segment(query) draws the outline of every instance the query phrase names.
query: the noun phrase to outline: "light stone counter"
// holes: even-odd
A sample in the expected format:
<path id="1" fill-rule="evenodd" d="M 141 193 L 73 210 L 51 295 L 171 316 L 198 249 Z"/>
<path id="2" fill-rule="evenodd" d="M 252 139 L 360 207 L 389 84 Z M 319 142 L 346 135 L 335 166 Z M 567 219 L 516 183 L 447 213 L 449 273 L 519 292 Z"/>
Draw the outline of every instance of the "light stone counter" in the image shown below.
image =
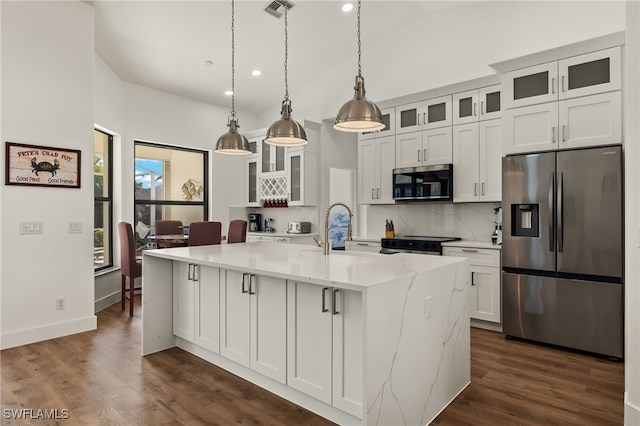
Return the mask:
<path id="1" fill-rule="evenodd" d="M 164 249 L 143 252 L 143 355 L 178 346 L 339 424 L 424 425 L 430 423 L 470 382 L 470 350 L 468 289 L 469 263 L 467 259 L 407 254 L 386 255 L 355 252 L 333 252 L 326 257 L 319 248 L 302 244 L 253 243 Z M 173 318 L 176 270 L 186 263 L 200 265 L 210 271 L 219 269 L 221 322 L 225 311 L 234 307 L 223 307 L 223 277 L 240 272 L 255 274 L 258 294 L 263 277 L 279 278 L 287 289 L 286 362 L 286 380 L 273 380 L 224 356 L 222 336 L 219 351 L 204 348 L 194 343 L 175 336 Z M 328 292 L 334 299 L 327 317 L 333 320 L 333 368 L 333 387 L 328 397 L 315 396 L 296 388 L 298 353 L 295 346 L 296 327 L 293 323 L 300 314 L 292 311 L 296 291 L 316 291 L 319 296 L 327 287 L 340 290 Z M 320 299 L 301 309 L 321 312 Z M 308 344 L 321 337 L 321 330 L 316 331 L 305 323 L 313 338 Z M 311 376 L 322 364 L 312 362 Z M 208 317 L 219 306 L 212 306 L 205 311 Z M 194 314 L 196 324 L 200 322 L 197 309 Z M 203 288 L 204 283 L 195 283 L 196 289 Z M 344 337 L 334 340 L 344 332 Z"/>

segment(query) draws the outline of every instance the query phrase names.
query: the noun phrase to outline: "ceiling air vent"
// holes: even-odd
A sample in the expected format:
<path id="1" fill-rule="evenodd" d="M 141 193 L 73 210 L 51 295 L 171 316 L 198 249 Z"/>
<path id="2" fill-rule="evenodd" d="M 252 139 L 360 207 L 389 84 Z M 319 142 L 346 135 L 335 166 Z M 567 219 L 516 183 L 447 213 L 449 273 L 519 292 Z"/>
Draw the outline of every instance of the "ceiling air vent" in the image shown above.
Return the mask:
<path id="1" fill-rule="evenodd" d="M 276 0 L 271 2 L 266 6 L 264 10 L 271 15 L 279 19 L 283 16 L 284 12 L 286 6 L 289 11 L 295 6 L 291 1 L 280 0 Z"/>

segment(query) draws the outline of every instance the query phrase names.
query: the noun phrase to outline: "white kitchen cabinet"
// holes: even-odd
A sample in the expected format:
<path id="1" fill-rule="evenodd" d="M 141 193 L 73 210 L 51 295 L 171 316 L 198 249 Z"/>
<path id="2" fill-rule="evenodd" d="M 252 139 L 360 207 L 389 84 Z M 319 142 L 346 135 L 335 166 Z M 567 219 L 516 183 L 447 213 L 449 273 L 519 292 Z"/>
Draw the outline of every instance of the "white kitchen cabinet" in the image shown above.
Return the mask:
<path id="1" fill-rule="evenodd" d="M 378 137 L 393 136 L 395 133 L 395 108 L 387 108 L 381 110 L 382 118 L 383 123 L 385 127 L 379 131 L 371 132 L 366 132 L 358 133 L 358 141 L 366 140 L 371 139 Z"/>
<path id="2" fill-rule="evenodd" d="M 454 202 L 478 202 L 501 201 L 501 179 L 502 135 L 501 120 L 497 119 L 475 123 L 453 126 L 453 140 Z"/>
<path id="3" fill-rule="evenodd" d="M 621 91 L 616 91 L 595 95 L 587 96 L 508 110 L 503 112 L 503 123 L 504 127 L 503 138 L 504 143 L 503 148 L 505 154 L 521 153 L 621 143 L 622 139 L 622 132 Z"/>
<path id="4" fill-rule="evenodd" d="M 396 107 L 395 114 L 396 123 L 395 128 L 397 134 L 412 132 L 431 129 L 448 126 L 452 126 L 452 99 L 451 95 L 446 95 L 441 97 L 430 99 L 424 101 L 398 106 Z"/>
<path id="5" fill-rule="evenodd" d="M 195 344 L 219 354 L 220 348 L 220 272 L 219 268 L 198 265 L 194 265 L 197 279 L 194 281 L 195 299 Z"/>
<path id="6" fill-rule="evenodd" d="M 617 46 L 611 48 L 538 65 L 508 72 L 503 75 L 503 89 L 505 109 L 513 108 L 588 95 L 620 90 L 622 77 L 621 56 L 621 48 Z"/>
<path id="7" fill-rule="evenodd" d="M 407 133 L 401 134 L 396 136 L 396 168 L 417 167 L 431 165 L 448 164 L 452 163 L 452 128 L 450 126 L 419 132 Z"/>
<path id="8" fill-rule="evenodd" d="M 261 159 L 262 157 L 261 172 L 263 175 L 273 173 L 284 172 L 286 165 L 286 148 L 281 146 L 275 146 L 266 143 L 263 136 L 261 144 Z"/>
<path id="9" fill-rule="evenodd" d="M 260 205 L 260 199 L 258 189 L 259 181 L 258 177 L 259 175 L 258 170 L 260 166 L 260 155 L 250 155 L 245 160 L 245 176 L 247 184 L 245 186 L 245 205 L 248 206 L 255 207 Z"/>
<path id="10" fill-rule="evenodd" d="M 246 242 L 260 242 L 260 241 L 264 242 L 287 243 L 291 243 L 291 237 L 275 236 L 250 235 L 247 235 Z"/>
<path id="11" fill-rule="evenodd" d="M 286 156 L 288 175 L 288 186 L 289 190 L 288 201 L 288 205 L 293 206 L 312 206 L 316 204 L 317 200 L 317 158 L 315 153 L 302 147 L 299 148 L 288 148 Z"/>
<path id="12" fill-rule="evenodd" d="M 468 258 L 470 262 L 470 271 L 469 286 L 470 292 L 470 316 L 471 318 L 494 323 L 501 323 L 501 284 L 500 253 L 500 249 L 489 249 L 469 247 L 443 247 L 443 255 L 447 256 L 464 257 Z"/>
<path id="13" fill-rule="evenodd" d="M 197 264 L 175 261 L 173 263 L 173 334 L 192 343 L 195 341 L 195 283 L 199 278 Z"/>
<path id="14" fill-rule="evenodd" d="M 287 300 L 287 384 L 291 387 L 359 418 L 363 417 L 362 399 L 363 387 L 362 357 L 363 353 L 362 328 L 362 295 L 357 292 L 310 284 L 288 281 Z"/>
<path id="15" fill-rule="evenodd" d="M 358 199 L 360 204 L 394 204 L 392 187 L 393 181 L 392 173 L 395 166 L 395 136 L 387 136 L 358 142 Z"/>
<path id="16" fill-rule="evenodd" d="M 355 251 L 375 253 L 380 253 L 381 247 L 381 241 L 372 242 L 374 241 L 367 241 L 351 240 L 349 241 L 345 241 L 345 251 Z"/>
<path id="17" fill-rule="evenodd" d="M 470 123 L 478 121 L 501 118 L 501 85 L 490 86 L 459 93 L 453 94 L 453 125 Z"/>
<path id="18" fill-rule="evenodd" d="M 282 279 L 256 275 L 228 270 L 221 270 L 220 310 L 220 354 L 225 357 L 282 383 L 286 382 L 286 281 Z"/>

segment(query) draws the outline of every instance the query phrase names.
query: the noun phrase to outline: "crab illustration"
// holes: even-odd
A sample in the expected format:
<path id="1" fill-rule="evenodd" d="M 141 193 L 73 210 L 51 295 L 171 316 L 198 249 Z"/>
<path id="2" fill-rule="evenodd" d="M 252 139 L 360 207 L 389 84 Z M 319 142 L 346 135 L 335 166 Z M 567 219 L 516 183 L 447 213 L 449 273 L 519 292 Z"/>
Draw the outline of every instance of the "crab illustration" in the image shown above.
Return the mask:
<path id="1" fill-rule="evenodd" d="M 54 164 L 44 161 L 37 163 L 35 157 L 31 159 L 31 165 L 33 169 L 32 171 L 38 176 L 38 172 L 50 172 L 55 177 L 56 172 L 59 168 L 59 163 L 57 159 L 54 160 Z"/>

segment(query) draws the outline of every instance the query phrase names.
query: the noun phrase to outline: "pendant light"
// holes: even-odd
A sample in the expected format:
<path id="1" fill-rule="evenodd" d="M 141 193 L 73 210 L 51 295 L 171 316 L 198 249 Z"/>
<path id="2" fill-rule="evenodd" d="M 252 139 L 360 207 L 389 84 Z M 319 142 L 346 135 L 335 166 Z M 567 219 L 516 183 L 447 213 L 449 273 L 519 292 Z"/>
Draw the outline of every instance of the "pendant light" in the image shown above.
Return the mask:
<path id="1" fill-rule="evenodd" d="M 305 145 L 308 142 L 304 128 L 301 125 L 291 118 L 291 102 L 289 98 L 287 73 L 288 55 L 288 8 L 288 1 L 285 0 L 285 10 L 284 14 L 285 20 L 285 59 L 284 63 L 285 97 L 282 103 L 281 118 L 272 124 L 269 128 L 266 135 L 265 142 L 271 145 L 288 147 Z"/>
<path id="2" fill-rule="evenodd" d="M 231 62 L 232 66 L 232 83 L 231 87 L 232 93 L 232 105 L 231 114 L 228 119 L 228 123 L 229 131 L 218 138 L 216 145 L 215 152 L 228 155 L 245 155 L 251 153 L 250 145 L 246 137 L 238 132 L 239 125 L 235 110 L 235 87 L 234 83 L 235 77 L 235 42 L 234 21 L 235 7 L 234 0 L 231 1 L 231 22 L 232 58 Z"/>
<path id="3" fill-rule="evenodd" d="M 361 0 L 358 0 L 357 21 L 358 61 L 358 74 L 355 79 L 355 91 L 354 98 L 345 103 L 340 109 L 336 117 L 334 128 L 341 131 L 350 132 L 368 132 L 380 130 L 384 128 L 381 111 L 376 105 L 365 97 L 364 79 L 361 70 L 361 51 L 360 28 L 360 18 Z"/>

